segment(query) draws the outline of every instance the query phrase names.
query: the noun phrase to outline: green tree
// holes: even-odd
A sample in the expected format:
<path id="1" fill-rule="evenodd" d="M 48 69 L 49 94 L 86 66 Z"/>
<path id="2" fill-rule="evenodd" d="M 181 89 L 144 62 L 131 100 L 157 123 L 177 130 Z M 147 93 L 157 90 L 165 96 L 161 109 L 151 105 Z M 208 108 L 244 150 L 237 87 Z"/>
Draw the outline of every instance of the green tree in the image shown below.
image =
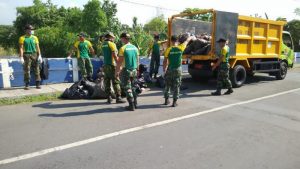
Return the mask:
<path id="1" fill-rule="evenodd" d="M 144 26 L 144 30 L 151 33 L 156 33 L 165 32 L 167 28 L 167 23 L 164 19 L 164 16 L 162 15 L 157 17 L 156 17 L 152 19 L 147 23 Z"/>
<path id="2" fill-rule="evenodd" d="M 94 37 L 100 34 L 106 30 L 107 26 L 107 20 L 106 15 L 103 10 L 102 10 L 100 1 L 98 0 L 90 0 L 84 7 L 82 17 L 82 27 L 83 31 L 84 31 L 93 37 Z"/>
<path id="3" fill-rule="evenodd" d="M 284 27 L 284 31 L 285 30 L 291 33 L 293 40 L 295 48 L 295 51 L 299 52 L 300 50 L 299 42 L 300 40 L 300 33 L 299 35 L 300 29 L 300 20 L 291 20 L 293 21 L 289 21 Z"/>
<path id="4" fill-rule="evenodd" d="M 300 8 L 296 8 L 294 11 L 295 14 L 299 16 L 300 16 Z"/>
<path id="5" fill-rule="evenodd" d="M 120 34 L 121 32 L 121 24 L 116 16 L 117 12 L 117 4 L 109 0 L 104 0 L 103 2 L 102 9 L 105 13 L 107 18 L 107 31 L 114 32 L 116 34 Z"/>
<path id="6" fill-rule="evenodd" d="M 43 57 L 66 57 L 68 52 L 71 48 L 77 37 L 75 33 L 71 33 L 63 30 L 58 27 L 45 27 L 38 29 L 35 34 L 38 36 L 40 42 L 40 46 Z"/>
<path id="7" fill-rule="evenodd" d="M 62 20 L 64 16 L 58 9 L 56 5 L 55 5 L 49 0 L 45 3 L 44 2 L 43 4 L 41 0 L 34 0 L 33 2 L 33 6 L 25 7 L 17 7 L 17 17 L 14 23 L 14 25 L 16 29 L 17 34 L 20 35 L 24 33 L 24 29 L 23 29 L 26 24 L 31 24 L 36 28 L 38 28 L 48 26 L 54 26 Z"/>
<path id="8" fill-rule="evenodd" d="M 79 32 L 83 29 L 81 27 L 82 10 L 79 8 L 76 7 L 72 8 L 68 8 L 66 11 L 66 15 L 64 19 L 64 24 L 62 26 L 67 30 L 71 32 Z"/>
<path id="9" fill-rule="evenodd" d="M 189 16 L 184 17 L 184 18 L 189 19 L 197 20 L 206 21 L 211 21 L 212 19 L 212 13 L 204 13 L 206 14 L 201 14 Z M 190 13 L 203 11 L 203 9 L 195 8 L 186 8 L 185 10 L 180 13 Z"/>
<path id="10" fill-rule="evenodd" d="M 4 49 L 8 49 L 14 47 L 15 47 L 15 41 L 16 37 L 15 28 L 13 26 L 7 25 L 0 25 L 0 46 L 4 48 Z"/>

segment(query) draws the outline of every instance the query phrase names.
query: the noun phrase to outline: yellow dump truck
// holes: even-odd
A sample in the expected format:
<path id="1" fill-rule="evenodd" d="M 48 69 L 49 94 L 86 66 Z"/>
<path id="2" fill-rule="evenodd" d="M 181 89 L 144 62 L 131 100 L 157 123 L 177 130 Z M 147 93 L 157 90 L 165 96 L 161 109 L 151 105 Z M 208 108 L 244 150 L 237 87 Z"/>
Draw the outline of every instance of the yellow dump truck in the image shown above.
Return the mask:
<path id="1" fill-rule="evenodd" d="M 174 15 L 168 19 L 168 35 L 178 35 L 186 33 L 194 34 L 197 38 L 196 42 L 187 47 L 188 51 L 184 51 L 184 58 L 188 58 L 188 70 L 192 78 L 200 80 L 209 77 L 216 76 L 217 72 L 211 70 L 212 65 L 216 62 L 220 48 L 216 42 L 220 38 L 227 39 L 228 46 L 230 47 L 230 63 L 231 69 L 230 74 L 230 78 L 234 87 L 239 87 L 243 85 L 247 76 L 252 76 L 257 72 L 267 73 L 271 76 L 275 76 L 279 80 L 284 79 L 287 73 L 288 67 L 293 67 L 294 55 L 293 49 L 294 49 L 292 38 L 289 32 L 283 31 L 284 21 L 276 21 L 265 19 L 240 15 L 235 13 L 220 11 L 210 9 L 191 13 L 183 13 L 176 15 Z"/>

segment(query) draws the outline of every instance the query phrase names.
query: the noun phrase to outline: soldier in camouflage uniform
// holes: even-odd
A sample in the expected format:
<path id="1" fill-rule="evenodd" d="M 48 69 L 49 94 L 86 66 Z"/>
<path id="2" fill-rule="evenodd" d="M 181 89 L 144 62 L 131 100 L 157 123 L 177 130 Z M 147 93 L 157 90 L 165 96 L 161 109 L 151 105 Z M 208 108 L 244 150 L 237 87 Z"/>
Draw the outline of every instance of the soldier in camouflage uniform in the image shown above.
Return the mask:
<path id="1" fill-rule="evenodd" d="M 182 67 L 181 69 L 182 61 L 182 56 L 183 52 L 185 49 L 187 44 L 190 40 L 191 38 L 186 35 L 182 35 L 179 39 L 179 45 L 176 45 L 177 40 L 177 36 L 172 36 L 171 39 L 171 46 L 166 50 L 163 65 L 163 70 L 165 73 L 165 84 L 164 95 L 165 101 L 164 105 L 168 105 L 170 102 L 169 100 L 170 90 L 173 89 L 173 102 L 172 107 L 176 107 L 178 105 L 177 101 L 179 97 L 179 93 L 181 84 L 181 77 Z"/>
<path id="2" fill-rule="evenodd" d="M 40 70 L 39 66 L 42 61 L 41 53 L 40 50 L 39 45 L 39 41 L 37 37 L 33 35 L 34 29 L 31 25 L 27 24 L 25 27 L 26 34 L 20 37 L 19 39 L 19 43 L 20 49 L 19 47 L 20 56 L 20 60 L 23 65 L 24 75 L 25 90 L 29 90 L 30 74 L 31 65 L 32 67 L 33 65 L 35 74 L 36 86 L 37 89 L 41 89 L 40 83 L 41 79 L 40 74 Z"/>
<path id="3" fill-rule="evenodd" d="M 104 64 L 103 68 L 104 72 L 104 77 L 105 91 L 107 95 L 108 96 L 107 101 L 109 104 L 112 102 L 112 97 L 111 82 L 114 90 L 116 94 L 116 103 L 124 103 L 126 102 L 122 100 L 121 95 L 120 80 L 115 75 L 116 65 L 116 61 L 118 60 L 117 56 L 118 50 L 117 52 L 116 44 L 113 42 L 115 37 L 113 34 L 114 33 L 107 33 L 105 36 L 105 40 L 102 44 L 102 48 L 104 59 Z"/>
<path id="4" fill-rule="evenodd" d="M 216 42 L 218 42 L 221 48 L 220 56 L 216 64 L 213 65 L 212 70 L 214 70 L 219 66 L 217 82 L 217 89 L 216 91 L 211 93 L 213 95 L 221 95 L 221 89 L 223 88 L 227 88 L 228 90 L 223 94 L 228 95 L 232 93 L 233 93 L 231 81 L 229 79 L 229 71 L 230 67 L 229 62 L 229 48 L 226 44 L 226 40 L 222 38 L 221 38 Z"/>
<path id="5" fill-rule="evenodd" d="M 119 51 L 119 56 L 116 70 L 116 74 L 117 78 L 120 74 L 121 85 L 122 85 L 126 93 L 127 101 L 128 99 L 129 106 L 126 107 L 127 110 L 134 111 L 137 107 L 137 96 L 136 89 L 133 85 L 133 83 L 136 79 L 138 70 L 139 60 L 139 53 L 137 47 L 133 45 L 129 42 L 131 36 L 127 33 L 122 33 L 120 37 L 122 42 L 125 45 L 121 47 Z M 123 67 L 122 71 L 120 72 L 121 67 Z"/>
<path id="6" fill-rule="evenodd" d="M 69 54 L 68 59 L 71 59 L 71 56 L 75 50 L 77 54 L 78 64 L 79 68 L 80 66 L 80 70 L 82 78 L 86 79 L 90 81 L 93 81 L 92 77 L 93 73 L 93 66 L 89 55 L 89 51 L 93 56 L 95 54 L 94 50 L 92 46 L 91 42 L 85 39 L 86 35 L 82 32 L 77 35 L 80 38 L 75 43 L 72 50 L 71 50 Z"/>

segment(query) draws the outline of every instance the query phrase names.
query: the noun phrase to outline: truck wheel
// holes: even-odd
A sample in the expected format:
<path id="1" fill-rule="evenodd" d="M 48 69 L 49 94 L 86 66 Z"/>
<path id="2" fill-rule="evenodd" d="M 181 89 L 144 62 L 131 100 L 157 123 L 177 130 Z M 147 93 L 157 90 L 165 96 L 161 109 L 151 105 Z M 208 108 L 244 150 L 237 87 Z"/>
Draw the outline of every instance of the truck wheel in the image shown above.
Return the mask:
<path id="1" fill-rule="evenodd" d="M 236 65 L 231 71 L 230 77 L 232 84 L 233 87 L 240 87 L 245 83 L 246 79 L 246 71 L 244 67 L 245 66 L 240 65 Z"/>
<path id="2" fill-rule="evenodd" d="M 287 66 L 286 62 L 283 62 L 283 60 L 280 64 L 280 69 L 276 74 L 276 79 L 278 80 L 282 80 L 286 77 L 287 71 Z"/>

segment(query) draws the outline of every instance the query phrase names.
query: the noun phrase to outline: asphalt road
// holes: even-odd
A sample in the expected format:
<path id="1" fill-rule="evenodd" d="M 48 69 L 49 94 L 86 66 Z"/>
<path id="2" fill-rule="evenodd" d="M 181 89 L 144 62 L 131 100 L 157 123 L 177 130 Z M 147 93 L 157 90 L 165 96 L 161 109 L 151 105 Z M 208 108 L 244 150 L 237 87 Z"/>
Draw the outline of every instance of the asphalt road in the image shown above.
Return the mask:
<path id="1" fill-rule="evenodd" d="M 183 83 L 189 87 L 183 91 L 177 109 L 161 105 L 163 101 L 161 89 L 156 88 L 143 93 L 139 100 L 139 109 L 134 112 L 123 111 L 124 104 L 107 105 L 104 100 L 73 100 L 5 106 L 0 107 L 0 169 L 155 169 L 300 169 L 300 68 L 289 71 L 285 80 L 278 81 L 273 78 L 262 74 L 248 80 L 246 85 L 234 90 L 234 94 L 227 96 L 210 96 L 210 92 L 215 89 L 215 80 L 204 83 L 194 82 L 188 78 Z"/>

